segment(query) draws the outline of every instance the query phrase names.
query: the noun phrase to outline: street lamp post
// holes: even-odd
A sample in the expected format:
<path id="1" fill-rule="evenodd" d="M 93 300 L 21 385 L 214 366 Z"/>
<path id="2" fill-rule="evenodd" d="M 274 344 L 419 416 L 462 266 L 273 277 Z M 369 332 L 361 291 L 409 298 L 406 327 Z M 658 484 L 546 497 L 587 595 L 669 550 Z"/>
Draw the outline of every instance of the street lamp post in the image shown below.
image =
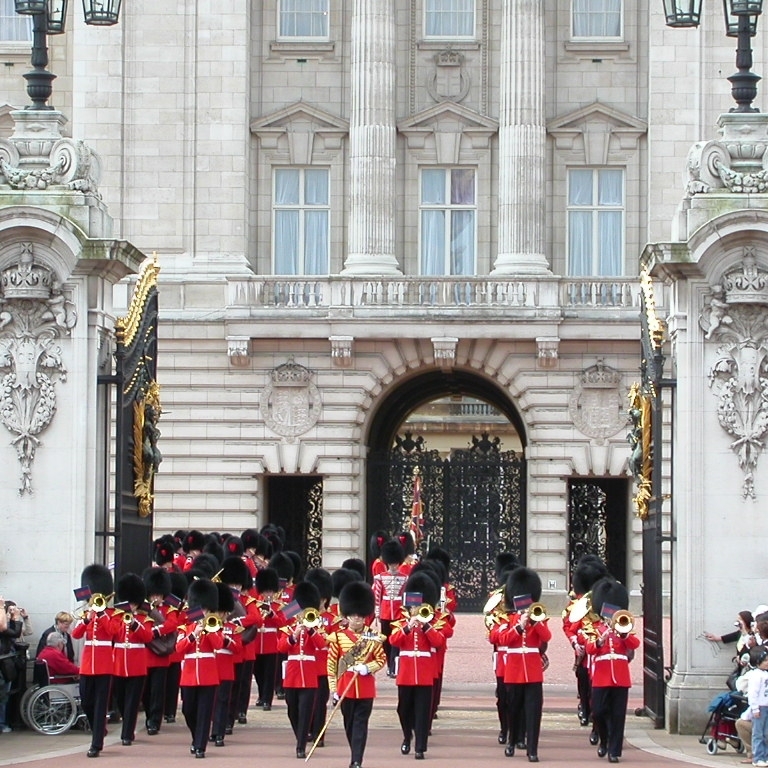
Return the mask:
<path id="1" fill-rule="evenodd" d="M 729 112 L 742 113 L 760 112 L 751 105 L 757 94 L 757 83 L 761 78 L 750 70 L 753 65 L 751 39 L 756 33 L 758 16 L 762 14 L 763 0 L 723 0 L 726 31 L 727 36 L 737 38 L 736 61 L 737 72 L 727 78 L 731 84 L 731 93 L 737 105 Z M 697 27 L 700 22 L 702 0 L 663 0 L 667 26 L 675 27 Z"/>
<path id="2" fill-rule="evenodd" d="M 52 94 L 52 82 L 57 76 L 46 69 L 49 62 L 47 43 L 47 35 L 64 34 L 68 0 L 15 0 L 15 10 L 19 15 L 32 15 L 33 39 L 31 58 L 32 70 L 23 76 L 27 81 L 27 92 L 33 104 L 26 108 L 32 110 L 49 110 L 54 109 L 46 103 Z M 97 26 L 109 26 L 118 23 L 121 0 L 83 0 L 84 19 L 86 24 Z"/>

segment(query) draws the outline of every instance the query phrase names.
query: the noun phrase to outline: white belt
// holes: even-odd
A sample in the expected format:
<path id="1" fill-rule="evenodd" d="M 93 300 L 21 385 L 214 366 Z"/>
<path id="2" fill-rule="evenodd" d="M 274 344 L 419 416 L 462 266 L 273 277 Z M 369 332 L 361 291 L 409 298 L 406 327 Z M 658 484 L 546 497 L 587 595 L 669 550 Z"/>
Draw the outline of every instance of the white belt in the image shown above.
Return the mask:
<path id="1" fill-rule="evenodd" d="M 613 653 L 609 653 L 603 655 L 595 656 L 594 661 L 613 660 L 628 660 L 626 655 Z"/>
<path id="2" fill-rule="evenodd" d="M 400 601 L 402 600 L 402 596 L 398 595 L 397 596 L 393 596 L 383 595 L 382 598 L 384 600 L 388 600 L 392 601 L 396 600 Z"/>
<path id="3" fill-rule="evenodd" d="M 216 658 L 214 653 L 195 652 L 190 654 L 186 654 L 183 658 L 187 659 L 212 658 Z"/>
<path id="4" fill-rule="evenodd" d="M 147 644 L 138 643 L 122 642 L 124 643 L 119 643 L 117 647 L 121 648 L 130 649 L 145 649 Z"/>
<path id="5" fill-rule="evenodd" d="M 523 647 L 515 647 L 507 649 L 507 653 L 518 654 L 522 654 L 531 653 L 540 654 L 539 648 L 522 646 Z"/>
<path id="6" fill-rule="evenodd" d="M 316 661 L 316 657 L 313 655 L 297 654 L 295 655 L 288 655 L 287 660 L 311 661 Z"/>
<path id="7" fill-rule="evenodd" d="M 234 655 L 232 650 L 227 649 L 222 649 L 215 652 L 221 655 Z"/>
<path id="8" fill-rule="evenodd" d="M 110 640 L 86 640 L 84 644 L 87 646 L 112 646 L 113 642 Z"/>
<path id="9" fill-rule="evenodd" d="M 413 657 L 429 657 L 432 655 L 430 651 L 419 651 L 401 650 L 399 653 L 400 656 Z"/>
<path id="10" fill-rule="evenodd" d="M 277 628 L 275 627 L 262 627 L 258 628 L 258 633 L 272 633 L 277 632 Z"/>
<path id="11" fill-rule="evenodd" d="M 508 646 L 498 646 L 496 650 L 498 651 L 496 652 L 507 652 L 510 650 Z"/>

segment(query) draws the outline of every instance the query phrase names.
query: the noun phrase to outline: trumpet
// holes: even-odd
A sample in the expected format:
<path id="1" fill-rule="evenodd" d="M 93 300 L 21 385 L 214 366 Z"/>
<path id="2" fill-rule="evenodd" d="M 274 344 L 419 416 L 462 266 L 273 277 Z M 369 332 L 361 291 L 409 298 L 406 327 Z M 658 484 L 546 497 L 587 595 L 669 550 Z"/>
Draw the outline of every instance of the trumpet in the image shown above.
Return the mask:
<path id="1" fill-rule="evenodd" d="M 620 634 L 628 634 L 633 630 L 634 624 L 634 616 L 627 610 L 620 610 L 613 614 L 611 621 L 611 629 Z"/>
<path id="2" fill-rule="evenodd" d="M 109 600 L 113 597 L 114 593 L 106 596 L 100 593 L 94 593 L 89 600 L 88 605 L 90 609 L 100 613 L 106 610 Z"/>
<path id="3" fill-rule="evenodd" d="M 544 605 L 539 602 L 537 602 L 530 605 L 528 609 L 528 616 L 531 622 L 538 622 L 546 620 L 549 618 Z"/>
<path id="4" fill-rule="evenodd" d="M 321 623 L 321 618 L 319 613 L 316 609 L 309 607 L 304 610 L 302 615 L 301 622 L 304 627 L 308 629 L 319 627 Z"/>
<path id="5" fill-rule="evenodd" d="M 209 614 L 205 619 L 203 625 L 203 632 L 215 632 L 220 631 L 223 627 L 223 622 L 217 615 L 213 614 Z"/>
<path id="6" fill-rule="evenodd" d="M 429 623 L 434 617 L 434 609 L 428 603 L 422 603 L 417 609 L 414 615 L 417 620 L 423 623 Z"/>
<path id="7" fill-rule="evenodd" d="M 133 614 L 129 612 L 124 612 L 122 615 L 122 619 L 123 623 L 127 626 L 133 623 L 134 618 Z"/>

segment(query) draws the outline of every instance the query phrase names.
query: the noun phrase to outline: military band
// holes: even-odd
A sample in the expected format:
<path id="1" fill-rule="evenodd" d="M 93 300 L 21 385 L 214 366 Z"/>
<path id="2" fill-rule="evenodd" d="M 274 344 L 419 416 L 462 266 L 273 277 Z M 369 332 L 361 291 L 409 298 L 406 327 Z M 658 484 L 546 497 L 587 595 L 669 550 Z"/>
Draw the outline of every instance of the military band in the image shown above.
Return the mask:
<path id="1" fill-rule="evenodd" d="M 152 565 L 140 576 L 123 574 L 114 590 L 110 571 L 96 564 L 85 568 L 77 594 L 86 601 L 72 637 L 83 640 L 80 683 L 82 704 L 92 732 L 87 757 L 98 757 L 104 748 L 108 703 L 113 694 L 122 717 L 121 743 L 127 747 L 135 741 L 139 706 L 143 702 L 147 735 L 158 736 L 162 722 L 174 722 L 177 696 L 170 671 L 178 657 L 183 717 L 191 737 L 190 754 L 204 759 L 209 741 L 221 748 L 236 726 L 246 724 L 253 678 L 258 686 L 256 707 L 271 711 L 276 681 L 282 686 L 297 759 L 308 759 L 325 744 L 327 728 L 338 710 L 350 753 L 350 768 L 362 768 L 376 691 L 375 673 L 387 667 L 397 689 L 397 716 L 402 734 L 399 753 L 426 760 L 432 728 L 438 714 L 446 650 L 454 630 L 457 599 L 449 580 L 450 555 L 434 546 L 421 558 L 406 553 L 400 535 L 385 540 L 379 531 L 374 546 L 380 560 L 370 586 L 355 562 L 334 571 L 314 567 L 295 585 L 290 580 L 302 568 L 288 552 L 276 558 L 265 535 L 250 529 L 215 548 L 197 531 L 159 541 Z M 569 602 L 562 613 L 562 629 L 572 647 L 580 725 L 593 725 L 589 741 L 609 763 L 621 760 L 630 677 L 629 665 L 640 643 L 628 608 L 629 594 L 596 556 L 584 556 L 574 568 Z M 542 579 L 510 553 L 499 553 L 495 566 L 497 584 L 484 607 L 484 621 L 491 646 L 499 726 L 498 739 L 507 758 L 524 751 L 529 762 L 539 761 L 550 616 L 541 601 Z"/>

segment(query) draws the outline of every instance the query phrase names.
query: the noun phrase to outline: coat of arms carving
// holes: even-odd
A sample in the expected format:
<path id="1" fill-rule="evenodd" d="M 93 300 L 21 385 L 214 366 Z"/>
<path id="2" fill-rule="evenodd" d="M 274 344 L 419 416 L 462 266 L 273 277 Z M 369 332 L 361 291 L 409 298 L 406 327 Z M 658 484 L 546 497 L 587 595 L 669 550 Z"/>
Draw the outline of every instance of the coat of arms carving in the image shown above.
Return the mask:
<path id="1" fill-rule="evenodd" d="M 313 427 L 318 421 L 322 405 L 319 390 L 311 380 L 313 374 L 310 370 L 294 362 L 289 362 L 275 368 L 271 373 L 270 382 L 261 395 L 261 408 L 264 421 L 271 430 L 284 437 L 294 437 L 305 433 Z"/>

